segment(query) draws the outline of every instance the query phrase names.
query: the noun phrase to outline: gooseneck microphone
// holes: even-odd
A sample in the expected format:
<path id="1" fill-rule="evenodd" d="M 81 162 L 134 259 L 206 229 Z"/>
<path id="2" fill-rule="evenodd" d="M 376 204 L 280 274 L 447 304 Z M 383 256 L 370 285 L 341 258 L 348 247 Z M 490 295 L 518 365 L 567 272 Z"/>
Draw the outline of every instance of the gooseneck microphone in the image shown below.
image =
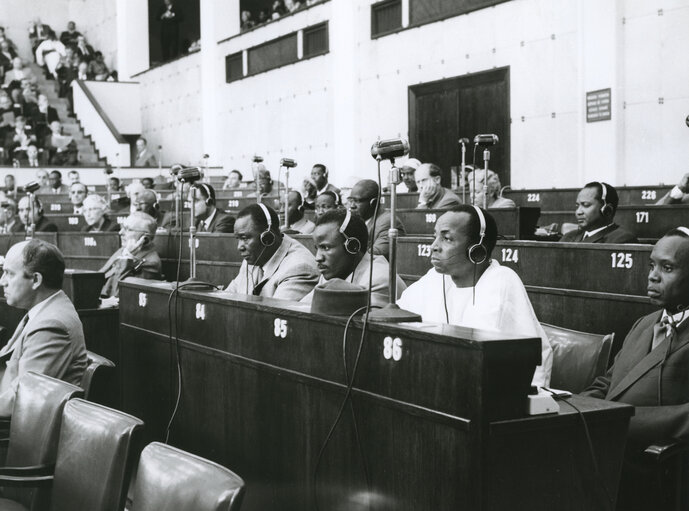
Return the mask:
<path id="1" fill-rule="evenodd" d="M 483 201 L 483 208 L 487 210 L 487 193 L 488 189 L 487 184 L 488 177 L 487 173 L 488 169 L 488 163 L 490 159 L 490 152 L 488 147 L 495 145 L 499 142 L 499 137 L 495 134 L 479 134 L 474 137 L 474 146 L 484 147 L 483 155 L 484 163 Z M 475 205 L 475 175 L 476 173 L 474 168 L 474 192 L 472 195 L 472 205 Z"/>
<path id="2" fill-rule="evenodd" d="M 375 159 L 387 159 L 392 160 L 395 158 L 407 155 L 410 149 L 408 141 L 404 139 L 398 138 L 394 139 L 380 140 L 374 143 L 371 148 L 371 156 Z"/>
<path id="3" fill-rule="evenodd" d="M 495 145 L 499 143 L 499 137 L 494 134 L 479 134 L 474 137 L 474 144 L 480 146 L 490 146 Z"/>
<path id="4" fill-rule="evenodd" d="M 177 181 L 184 183 L 192 183 L 201 179 L 201 169 L 198 167 L 184 167 L 178 170 L 177 177 Z"/>
<path id="5" fill-rule="evenodd" d="M 283 167 L 289 168 L 293 168 L 297 167 L 297 163 L 294 159 L 288 158 L 282 158 L 279 164 Z"/>
<path id="6" fill-rule="evenodd" d="M 289 205 L 289 195 L 290 191 L 289 186 L 289 169 L 297 167 L 297 163 L 294 159 L 290 158 L 282 158 L 280 161 L 280 167 L 285 169 L 285 186 L 284 205 L 284 209 L 285 229 L 290 229 L 290 224 L 288 215 Z M 278 197 L 279 195 L 279 185 L 280 187 L 279 173 L 278 175 Z"/>
<path id="7" fill-rule="evenodd" d="M 36 213 L 35 208 L 35 198 L 34 193 L 40 188 L 40 184 L 36 181 L 32 181 L 24 185 L 24 190 L 27 194 L 29 199 L 29 206 L 31 214 L 30 224 L 27 228 L 27 239 L 33 238 L 35 233 L 36 221 L 35 217 Z"/>

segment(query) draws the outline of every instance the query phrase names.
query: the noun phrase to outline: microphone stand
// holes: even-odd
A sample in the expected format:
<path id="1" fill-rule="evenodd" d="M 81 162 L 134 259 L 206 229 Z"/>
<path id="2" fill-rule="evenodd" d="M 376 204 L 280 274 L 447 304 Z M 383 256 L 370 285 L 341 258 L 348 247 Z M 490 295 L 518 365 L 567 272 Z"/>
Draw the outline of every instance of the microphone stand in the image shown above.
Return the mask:
<path id="1" fill-rule="evenodd" d="M 30 225 L 28 226 L 26 239 L 33 239 L 35 234 L 35 226 L 36 228 L 35 219 L 35 198 L 33 192 L 28 192 L 28 197 L 30 202 L 30 206 L 31 220 Z"/>
<path id="2" fill-rule="evenodd" d="M 289 167 L 284 165 L 285 171 L 285 192 L 284 205 L 285 225 L 285 229 L 289 229 L 290 225 L 288 214 L 289 204 L 288 206 L 289 196 Z M 278 185 L 279 187 L 279 180 Z"/>
<path id="3" fill-rule="evenodd" d="M 466 166 L 466 146 L 464 142 L 461 142 L 461 165 L 460 178 L 460 182 L 462 189 L 462 203 L 466 205 L 466 189 L 465 182 L 466 170 L 465 172 Z"/>
<path id="4" fill-rule="evenodd" d="M 195 290 L 210 289 L 214 287 L 212 285 L 199 280 L 196 277 L 196 233 L 197 233 L 195 212 L 196 188 L 192 186 L 190 189 L 191 200 L 190 198 L 190 217 L 191 221 L 189 231 L 190 259 L 189 258 L 190 271 L 190 275 L 188 279 L 181 283 L 176 283 L 176 287 L 180 288 L 182 287 Z"/>
<path id="5" fill-rule="evenodd" d="M 483 153 L 484 165 L 484 171 L 483 194 L 483 209 L 486 210 L 487 208 L 487 193 L 488 189 L 487 184 L 488 174 L 487 176 L 488 168 L 488 163 L 490 159 L 490 152 L 488 148 L 486 148 Z"/>
<path id="6" fill-rule="evenodd" d="M 397 286 L 397 274 L 396 270 L 397 266 L 397 253 L 398 229 L 396 228 L 397 208 L 397 185 L 401 182 L 399 169 L 395 165 L 394 158 L 390 158 L 391 164 L 389 175 L 388 185 L 390 190 L 390 226 L 388 231 L 389 243 L 389 303 L 383 308 L 374 310 L 369 312 L 368 317 L 371 321 L 388 322 L 418 322 L 422 321 L 421 316 L 412 312 L 402 309 L 396 304 Z M 378 174 L 380 175 L 381 156 L 377 155 Z M 375 217 L 373 220 L 373 228 L 375 232 Z M 370 240 L 371 246 L 373 246 L 373 240 Z M 372 251 L 370 256 L 373 258 Z"/>

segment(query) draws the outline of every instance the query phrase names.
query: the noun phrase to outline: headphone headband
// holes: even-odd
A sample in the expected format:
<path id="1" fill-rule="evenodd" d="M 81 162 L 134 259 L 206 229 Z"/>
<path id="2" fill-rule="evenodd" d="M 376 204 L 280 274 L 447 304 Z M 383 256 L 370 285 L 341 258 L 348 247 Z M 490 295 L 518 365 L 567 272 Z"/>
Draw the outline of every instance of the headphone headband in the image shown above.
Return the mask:
<path id="1" fill-rule="evenodd" d="M 682 226 L 680 226 L 676 229 L 682 232 L 688 236 L 689 236 L 689 228 Z"/>
<path id="2" fill-rule="evenodd" d="M 351 211 L 347 208 L 345 218 L 339 229 L 342 234 L 345 235 L 345 232 L 351 219 Z"/>
<path id="3" fill-rule="evenodd" d="M 344 246 L 346 251 L 350 254 L 354 255 L 360 252 L 362 247 L 361 242 L 358 238 L 349 236 L 345 232 L 351 220 L 352 216 L 351 211 L 347 208 L 345 218 L 340 227 L 339 226 L 339 231 L 345 239 Z"/>
<path id="4" fill-rule="evenodd" d="M 599 182 L 600 185 L 602 190 L 601 200 L 602 200 L 604 204 L 607 204 L 607 189 L 606 185 L 602 182 Z"/>
<path id="5" fill-rule="evenodd" d="M 483 263 L 488 257 L 488 252 L 483 243 L 486 232 L 486 219 L 481 209 L 477 205 L 472 205 L 478 216 L 480 225 L 479 232 L 479 242 L 468 248 L 467 252 L 468 258 L 472 263 L 477 265 Z"/>
<path id="6" fill-rule="evenodd" d="M 480 238 L 479 245 L 483 243 L 483 240 L 485 236 L 486 228 L 486 222 L 485 217 L 483 213 L 479 207 L 475 205 L 473 205 L 474 208 L 478 216 L 480 224 L 480 229 L 479 234 Z"/>
<path id="7" fill-rule="evenodd" d="M 259 202 L 258 204 L 259 206 L 262 210 L 265 216 L 267 223 L 267 229 L 265 230 L 269 231 L 270 230 L 272 226 L 272 222 L 270 214 L 267 208 L 264 204 Z"/>
<path id="8" fill-rule="evenodd" d="M 264 214 L 266 218 L 267 223 L 267 227 L 265 231 L 260 234 L 260 240 L 263 246 L 266 247 L 272 246 L 277 240 L 275 233 L 271 230 L 272 224 L 272 220 L 268 208 L 264 204 L 259 202 L 258 204 Z"/>

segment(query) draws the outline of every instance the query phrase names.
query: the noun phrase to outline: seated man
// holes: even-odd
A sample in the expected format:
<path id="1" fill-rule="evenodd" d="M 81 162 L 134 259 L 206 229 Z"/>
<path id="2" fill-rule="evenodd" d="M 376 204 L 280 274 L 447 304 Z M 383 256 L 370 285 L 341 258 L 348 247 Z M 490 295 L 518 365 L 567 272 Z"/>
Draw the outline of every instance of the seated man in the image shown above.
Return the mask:
<path id="1" fill-rule="evenodd" d="M 72 136 L 64 134 L 60 121 L 53 121 L 50 125 L 51 133 L 44 138 L 43 145 L 44 152 L 50 164 L 55 165 L 74 165 L 77 163 L 78 151 L 76 143 Z"/>
<path id="2" fill-rule="evenodd" d="M 616 224 L 613 221 L 619 201 L 618 195 L 614 187 L 606 183 L 600 182 L 590 182 L 578 193 L 575 212 L 578 225 L 578 229 L 564 234 L 560 241 L 568 242 L 605 243 L 639 243 L 635 235 Z"/>
<path id="3" fill-rule="evenodd" d="M 326 191 L 330 191 L 335 193 L 339 195 L 341 193 L 340 189 L 333 185 L 328 182 L 329 178 L 329 172 L 327 168 L 324 164 L 317 163 L 313 167 L 311 171 L 311 178 L 316 186 L 318 195 Z"/>
<path id="4" fill-rule="evenodd" d="M 421 164 L 419 160 L 415 158 L 409 158 L 400 168 L 400 176 L 403 184 L 406 188 L 406 193 L 418 193 L 418 187 L 416 183 L 415 173 L 418 168 Z"/>
<path id="5" fill-rule="evenodd" d="M 243 176 L 239 170 L 232 170 L 229 174 L 223 185 L 223 190 L 230 189 L 237 189 L 242 187 L 242 182 Z"/>
<path id="6" fill-rule="evenodd" d="M 79 386 L 88 362 L 82 324 L 72 303 L 61 289 L 65 267 L 64 258 L 57 247 L 44 241 L 33 239 L 13 245 L 8 251 L 4 262 L 3 273 L 0 280 L 8 305 L 28 311 L 8 342 L 0 351 L 0 416 L 11 416 L 19 380 L 28 370 L 54 377 Z"/>
<path id="7" fill-rule="evenodd" d="M 235 224 L 235 233 L 237 237 L 237 248 L 243 259 L 238 275 L 225 289 L 229 292 L 299 301 L 315 287 L 319 276 L 318 269 L 313 255 L 300 243 L 280 232 L 278 215 L 273 209 L 262 204 L 251 204 L 240 211 Z"/>
<path id="8" fill-rule="evenodd" d="M 311 210 L 315 209 L 315 202 L 318 196 L 317 188 L 315 182 L 311 177 L 308 177 L 303 179 L 302 186 L 302 195 L 305 201 L 305 208 Z M 340 196 L 334 192 L 329 192 L 334 194 L 338 197 Z"/>
<path id="9" fill-rule="evenodd" d="M 76 170 L 71 170 L 68 172 L 67 179 L 67 184 L 70 186 L 76 183 L 80 183 L 80 175 L 78 171 Z"/>
<path id="10" fill-rule="evenodd" d="M 488 169 L 487 193 L 485 197 L 487 209 L 506 208 L 513 208 L 517 205 L 510 199 L 500 196 L 501 184 L 498 175 L 493 171 Z M 486 173 L 484 169 L 477 169 L 468 173 L 467 179 L 469 187 L 469 193 L 473 204 L 483 208 L 484 202 L 484 177 Z"/>
<path id="11" fill-rule="evenodd" d="M 293 190 L 289 192 L 288 201 L 288 217 L 290 230 L 300 234 L 311 234 L 315 227 L 314 223 L 309 220 L 305 217 L 305 205 L 303 197 L 300 192 Z"/>
<path id="12" fill-rule="evenodd" d="M 339 196 L 333 192 L 326 191 L 316 197 L 315 204 L 315 211 L 317 219 L 327 211 L 339 209 L 341 205 Z"/>
<path id="13" fill-rule="evenodd" d="M 140 212 L 134 212 L 129 215 L 120 229 L 121 248 L 116 251 L 99 271 L 105 273 L 106 282 L 101 292 L 102 297 L 117 297 L 119 291 L 118 286 L 120 280 L 128 276 L 158 280 L 162 278 L 162 263 L 153 243 L 156 230 L 156 222 L 151 216 Z"/>
<path id="14" fill-rule="evenodd" d="M 115 232 L 119 230 L 119 225 L 108 217 L 106 213 L 108 209 L 106 200 L 96 194 L 91 194 L 86 197 L 83 202 L 83 206 L 82 210 L 86 225 L 82 228 L 81 232 Z"/>
<path id="15" fill-rule="evenodd" d="M 38 169 L 35 174 L 36 180 L 39 183 L 40 187 L 36 193 L 40 195 L 41 194 L 46 194 L 51 193 L 51 190 L 49 182 L 48 173 L 45 169 Z"/>
<path id="16" fill-rule="evenodd" d="M 682 178 L 678 184 L 656 202 L 656 205 L 685 204 L 689 203 L 689 173 L 686 173 Z"/>
<path id="17" fill-rule="evenodd" d="M 686 389 L 689 378 L 689 336 L 687 306 L 689 302 L 689 228 L 681 227 L 670 231 L 656 243 L 651 253 L 647 292 L 652 304 L 662 309 L 641 318 L 632 326 L 613 364 L 605 375 L 596 379 L 582 395 L 635 405 L 635 413 L 630 422 L 623 474 L 617 509 L 655 509 L 657 502 L 649 501 L 648 484 L 657 477 L 655 464 L 644 473 L 644 466 L 641 462 L 643 449 L 654 443 L 689 439 L 689 394 Z"/>
<path id="18" fill-rule="evenodd" d="M 10 234 L 18 232 L 23 232 L 24 227 L 17 214 L 17 204 L 12 198 L 5 198 L 0 205 L 3 211 L 2 211 L 4 222 L 1 232 L 5 234 Z"/>
<path id="19" fill-rule="evenodd" d="M 156 167 L 158 164 L 157 159 L 155 155 L 152 150 L 148 148 L 146 138 L 141 137 L 136 140 L 136 151 L 134 167 Z"/>
<path id="20" fill-rule="evenodd" d="M 235 218 L 221 211 L 216 208 L 216 197 L 214 188 L 208 184 L 196 182 L 191 186 L 195 191 L 196 196 L 195 207 L 196 225 L 198 232 L 219 233 L 230 233 L 234 232 Z M 191 192 L 188 199 L 191 200 Z"/>
<path id="21" fill-rule="evenodd" d="M 69 197 L 70 201 L 72 204 L 74 214 L 79 215 L 83 213 L 83 206 L 84 200 L 88 194 L 87 186 L 82 183 L 76 182 L 70 186 Z"/>
<path id="22" fill-rule="evenodd" d="M 50 189 L 50 193 L 55 194 L 67 194 L 69 190 L 67 186 L 62 183 L 62 176 L 61 172 L 57 170 L 50 171 L 49 178 L 48 178 Z"/>
<path id="23" fill-rule="evenodd" d="M 277 193 L 273 186 L 273 181 L 270 173 L 263 164 L 259 164 L 257 174 L 258 178 L 257 182 L 258 186 L 258 192 L 261 198 L 272 198 L 277 197 Z M 257 197 L 256 184 L 253 185 L 254 190 L 246 196 L 248 197 Z"/>
<path id="24" fill-rule="evenodd" d="M 357 182 L 353 188 L 347 200 L 348 206 L 352 213 L 357 215 L 364 220 L 369 231 L 369 242 L 373 244 L 373 251 L 374 255 L 382 255 L 387 258 L 389 254 L 389 236 L 388 232 L 390 225 L 390 213 L 381 206 L 374 224 L 373 219 L 379 190 L 378 185 L 375 181 L 367 179 Z M 404 235 L 406 231 L 404 226 L 401 221 L 397 217 L 396 226 L 400 235 Z"/>
<path id="25" fill-rule="evenodd" d="M 30 201 L 28 196 L 23 196 L 18 203 L 18 214 L 23 226 L 18 232 L 28 232 L 29 227 L 33 222 L 35 225 L 35 232 L 57 232 L 58 230 L 57 226 L 44 216 L 43 208 L 40 200 L 36 197 L 34 197 L 34 204 L 33 213 L 30 205 Z"/>
<path id="26" fill-rule="evenodd" d="M 418 209 L 449 209 L 454 206 L 461 204 L 461 199 L 450 190 L 441 186 L 441 169 L 437 165 L 430 163 L 424 163 L 419 166 L 415 173 L 415 178 L 419 193 L 419 202 Z"/>
<path id="27" fill-rule="evenodd" d="M 141 179 L 141 183 L 144 188 L 151 190 L 155 188 L 155 184 L 153 178 L 147 177 Z"/>
<path id="28" fill-rule="evenodd" d="M 13 130 L 7 132 L 4 144 L 7 161 L 24 159 L 28 156 L 26 153 L 30 145 L 36 143 L 36 137 L 27 126 L 25 117 L 20 115 L 15 118 L 15 125 Z"/>
<path id="29" fill-rule="evenodd" d="M 362 219 L 347 210 L 336 210 L 327 212 L 318 218 L 313 237 L 317 251 L 315 259 L 321 274 L 318 284 L 322 284 L 331 279 L 338 278 L 369 289 L 370 254 L 365 250 L 368 245 L 368 231 Z M 383 256 L 374 256 L 371 301 L 372 306 L 385 306 L 389 300 L 389 263 Z M 397 275 L 397 297 L 407 288 L 401 278 Z M 300 301 L 311 304 L 313 291 Z"/>
<path id="30" fill-rule="evenodd" d="M 2 191 L 6 197 L 16 199 L 17 195 L 17 190 L 15 178 L 13 174 L 7 174 L 4 179 L 6 185 L 2 189 Z"/>
<path id="31" fill-rule="evenodd" d="M 435 226 L 435 239 L 431 247 L 431 261 L 433 268 L 405 291 L 398 303 L 401 308 L 420 314 L 425 322 L 445 323 L 466 327 L 503 332 L 541 339 L 541 365 L 536 368 L 532 384 L 545 387 L 549 384 L 552 366 L 552 351 L 548 339 L 535 314 L 526 291 L 520 279 L 512 269 L 500 265 L 491 255 L 497 240 L 497 228 L 494 218 L 488 213 L 475 206 L 460 205 L 452 208 L 438 219 Z"/>

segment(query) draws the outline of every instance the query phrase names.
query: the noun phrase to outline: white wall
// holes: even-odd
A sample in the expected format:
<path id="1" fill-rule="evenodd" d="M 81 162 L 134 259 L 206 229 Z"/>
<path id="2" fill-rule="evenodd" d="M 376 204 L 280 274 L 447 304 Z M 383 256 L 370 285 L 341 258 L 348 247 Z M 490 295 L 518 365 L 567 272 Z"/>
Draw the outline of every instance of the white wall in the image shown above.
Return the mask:
<path id="1" fill-rule="evenodd" d="M 110 82 L 88 81 L 86 86 L 112 122 L 121 135 L 139 135 L 142 129 L 141 118 L 141 101 L 139 84 L 127 82 L 122 83 L 116 82 Z"/>
<path id="2" fill-rule="evenodd" d="M 85 36 L 87 41 L 97 50 L 103 53 L 105 62 L 109 69 L 117 69 L 118 40 L 116 27 L 117 23 L 117 3 L 113 0 L 69 0 L 69 19 L 75 22 L 79 31 Z M 61 26 L 60 32 L 66 29 Z"/>

